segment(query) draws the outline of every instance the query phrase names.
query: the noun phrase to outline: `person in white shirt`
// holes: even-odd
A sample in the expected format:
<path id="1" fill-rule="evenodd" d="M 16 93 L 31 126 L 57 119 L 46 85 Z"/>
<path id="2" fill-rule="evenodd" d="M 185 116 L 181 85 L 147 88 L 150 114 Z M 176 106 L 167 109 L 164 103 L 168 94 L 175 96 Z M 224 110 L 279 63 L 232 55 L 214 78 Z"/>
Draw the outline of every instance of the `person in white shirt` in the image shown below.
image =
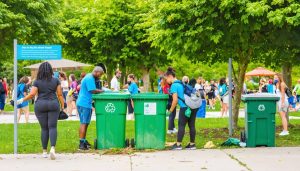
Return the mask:
<path id="1" fill-rule="evenodd" d="M 115 73 L 115 76 L 112 78 L 111 83 L 111 90 L 114 91 L 120 91 L 120 82 L 118 81 L 121 77 L 122 72 L 119 70 L 118 69 Z"/>

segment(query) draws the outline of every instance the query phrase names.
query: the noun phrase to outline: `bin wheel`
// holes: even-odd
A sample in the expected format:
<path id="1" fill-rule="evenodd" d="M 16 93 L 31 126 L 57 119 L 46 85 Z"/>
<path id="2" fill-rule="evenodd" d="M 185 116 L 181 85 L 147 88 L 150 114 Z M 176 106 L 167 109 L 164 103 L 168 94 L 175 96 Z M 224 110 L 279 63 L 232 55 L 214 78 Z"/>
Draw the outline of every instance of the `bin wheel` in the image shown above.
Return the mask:
<path id="1" fill-rule="evenodd" d="M 128 147 L 130 146 L 129 141 L 129 139 L 126 139 L 125 142 L 125 146 Z"/>
<path id="2" fill-rule="evenodd" d="M 131 139 L 131 147 L 134 148 L 135 147 L 135 143 L 134 139 Z"/>
<path id="3" fill-rule="evenodd" d="M 94 139 L 94 149 L 97 150 L 97 139 Z"/>
<path id="4" fill-rule="evenodd" d="M 246 136 L 245 131 L 241 131 L 240 140 L 242 142 L 246 142 Z"/>

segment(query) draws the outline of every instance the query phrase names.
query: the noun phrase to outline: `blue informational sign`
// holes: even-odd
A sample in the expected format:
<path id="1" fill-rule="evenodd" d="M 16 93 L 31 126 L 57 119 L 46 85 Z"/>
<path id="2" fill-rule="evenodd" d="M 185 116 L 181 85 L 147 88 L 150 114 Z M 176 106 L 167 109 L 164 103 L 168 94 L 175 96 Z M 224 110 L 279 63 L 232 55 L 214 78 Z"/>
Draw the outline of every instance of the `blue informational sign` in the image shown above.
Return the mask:
<path id="1" fill-rule="evenodd" d="M 62 59 L 62 49 L 61 45 L 17 45 L 17 59 L 20 60 L 57 60 Z"/>

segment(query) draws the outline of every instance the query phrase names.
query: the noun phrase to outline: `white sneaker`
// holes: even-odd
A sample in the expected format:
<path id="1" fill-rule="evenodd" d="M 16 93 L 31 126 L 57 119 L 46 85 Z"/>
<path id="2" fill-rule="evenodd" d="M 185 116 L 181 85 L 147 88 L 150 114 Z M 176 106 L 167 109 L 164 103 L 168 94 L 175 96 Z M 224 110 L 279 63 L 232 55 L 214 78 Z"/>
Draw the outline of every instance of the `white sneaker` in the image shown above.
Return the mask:
<path id="1" fill-rule="evenodd" d="M 42 157 L 44 158 L 48 158 L 48 156 L 47 152 L 43 152 Z"/>
<path id="2" fill-rule="evenodd" d="M 173 134 L 176 134 L 178 131 L 175 127 L 173 130 Z"/>
<path id="3" fill-rule="evenodd" d="M 50 154 L 50 158 L 51 160 L 55 160 L 56 158 L 55 152 L 55 148 L 53 147 L 51 147 Z"/>
<path id="4" fill-rule="evenodd" d="M 167 134 L 172 134 L 173 132 L 173 130 L 167 130 Z"/>
<path id="5" fill-rule="evenodd" d="M 283 131 L 278 135 L 281 136 L 285 136 L 289 135 L 289 132 L 287 131 Z"/>

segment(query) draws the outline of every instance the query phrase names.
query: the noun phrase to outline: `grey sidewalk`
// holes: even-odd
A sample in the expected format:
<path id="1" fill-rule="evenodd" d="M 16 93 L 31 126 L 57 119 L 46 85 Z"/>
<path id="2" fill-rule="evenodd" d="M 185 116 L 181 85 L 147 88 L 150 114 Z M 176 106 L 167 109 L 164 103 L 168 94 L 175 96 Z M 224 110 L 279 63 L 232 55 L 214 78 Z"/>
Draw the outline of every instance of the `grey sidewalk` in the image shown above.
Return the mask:
<path id="1" fill-rule="evenodd" d="M 57 160 L 53 161 L 48 159 L 44 159 L 39 155 L 34 154 L 28 155 L 0 155 L 0 166 L 3 171 L 9 170 L 14 171 L 33 171 L 37 170 L 48 171 L 81 171 L 92 170 L 115 171 L 159 171 L 190 171 L 209 170 L 216 171 L 220 170 L 227 171 L 245 171 L 249 170 L 258 171 L 264 171 L 268 170 L 273 171 L 297 171 L 300 167 L 300 147 L 295 147 L 291 148 L 262 148 L 236 149 L 216 150 L 176 151 L 167 151 L 147 153 L 138 153 L 131 155 L 109 155 L 89 154 L 76 153 L 76 154 L 57 154 Z"/>

